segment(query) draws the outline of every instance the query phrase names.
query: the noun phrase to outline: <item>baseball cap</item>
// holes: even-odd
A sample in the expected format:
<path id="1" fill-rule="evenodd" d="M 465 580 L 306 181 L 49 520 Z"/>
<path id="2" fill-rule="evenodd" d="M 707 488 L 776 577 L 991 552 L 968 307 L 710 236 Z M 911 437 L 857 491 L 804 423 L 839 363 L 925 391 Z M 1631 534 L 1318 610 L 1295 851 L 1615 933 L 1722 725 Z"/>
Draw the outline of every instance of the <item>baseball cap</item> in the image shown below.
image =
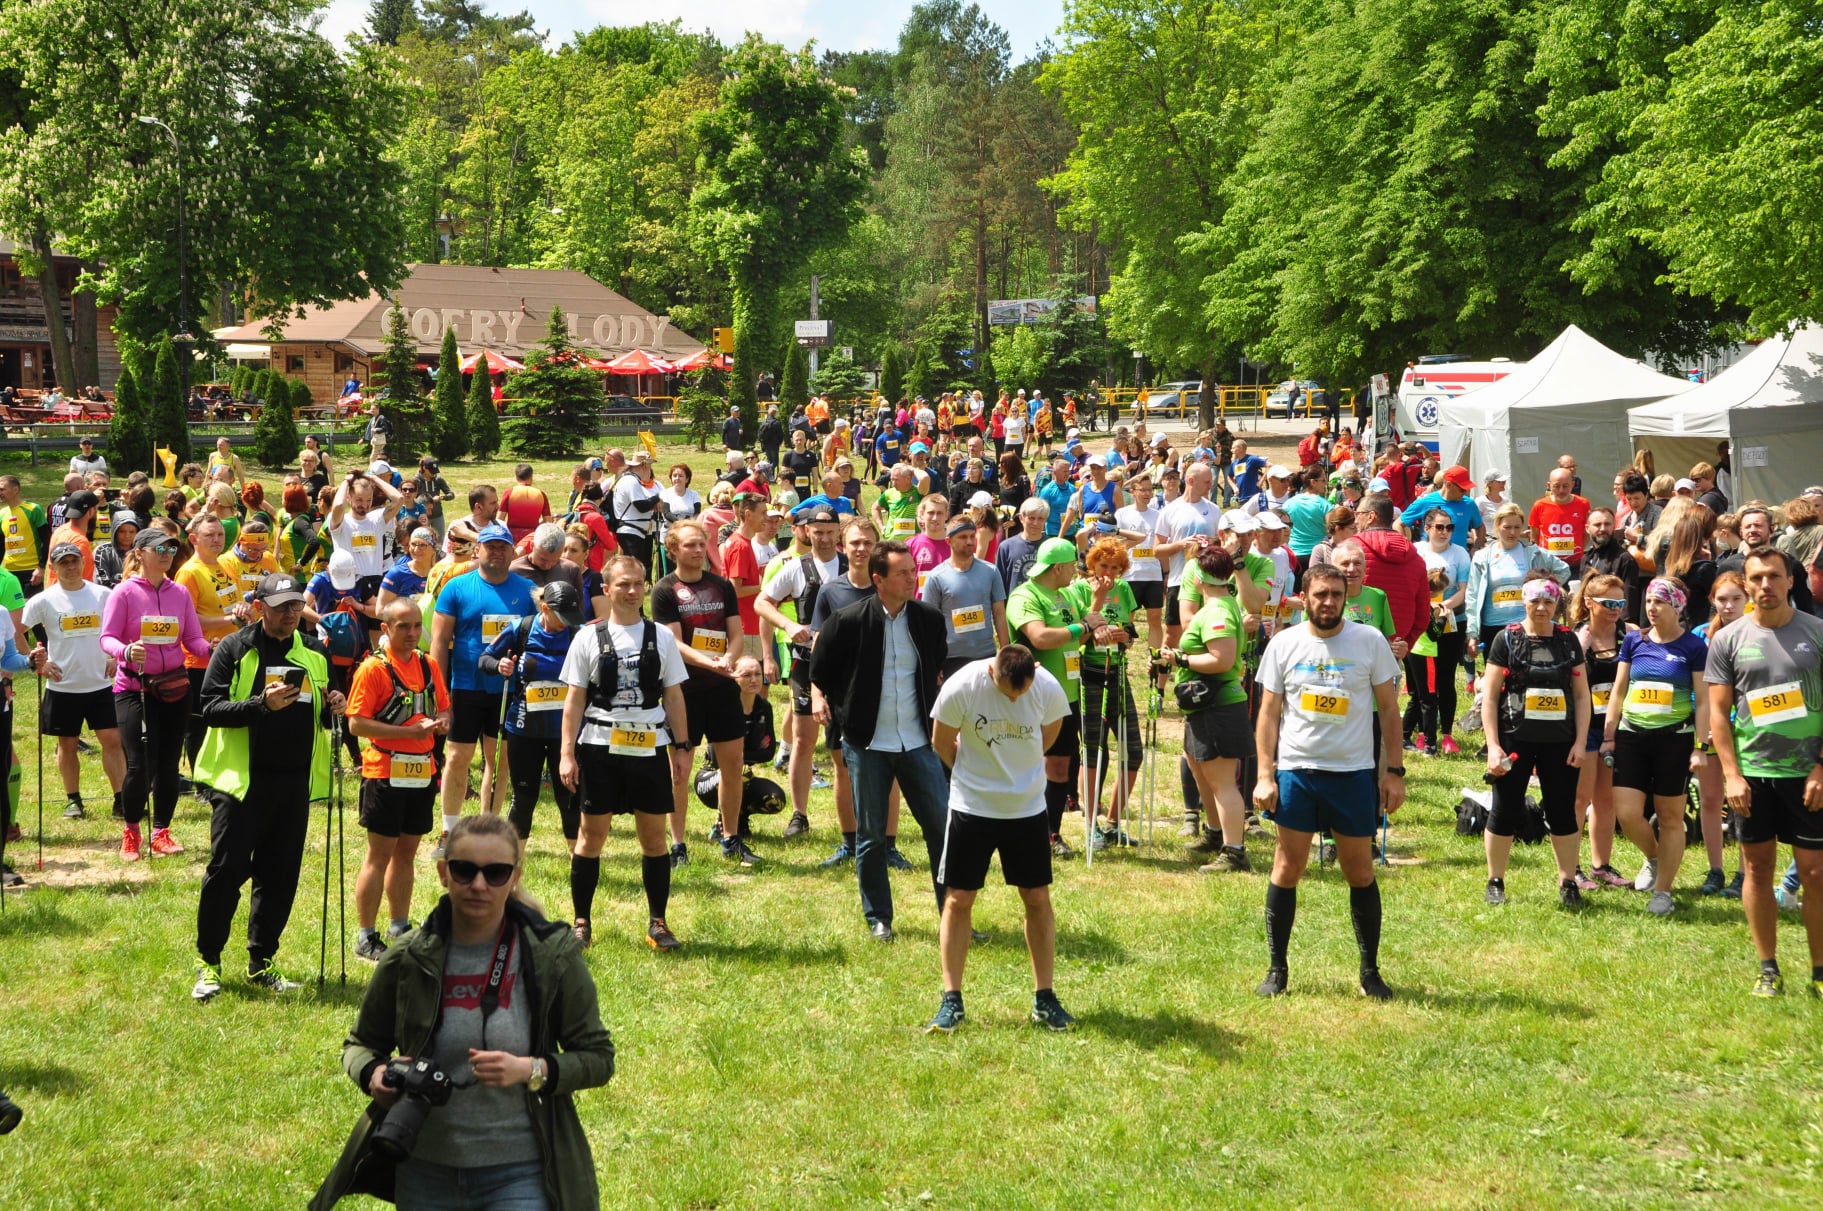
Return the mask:
<path id="1" fill-rule="evenodd" d="M 492 542 L 499 542 L 514 546 L 514 540 L 510 529 L 501 523 L 493 522 L 482 528 L 478 533 L 477 542 L 481 544 Z"/>
<path id="2" fill-rule="evenodd" d="M 1053 537 L 1041 544 L 1036 554 L 1034 564 L 1038 567 L 1047 567 L 1063 564 L 1073 565 L 1076 561 L 1077 552 L 1073 543 L 1060 537 Z"/>
<path id="3" fill-rule="evenodd" d="M 1274 464 L 1267 469 L 1266 475 L 1270 479 L 1289 479 L 1292 473 L 1289 468 L 1282 464 Z"/>
<path id="4" fill-rule="evenodd" d="M 563 580 L 551 580 L 540 591 L 542 603 L 553 611 L 570 627 L 581 626 L 585 621 L 580 594 L 574 586 Z"/>
<path id="5" fill-rule="evenodd" d="M 137 535 L 132 546 L 136 550 L 154 548 L 168 545 L 175 549 L 181 545 L 178 540 L 161 529 L 153 528 L 145 528 Z"/>
<path id="6" fill-rule="evenodd" d="M 1454 465 L 1444 470 L 1442 477 L 1444 481 L 1466 491 L 1472 489 L 1474 482 L 1471 473 L 1464 467 L 1460 465 Z"/>
<path id="7" fill-rule="evenodd" d="M 980 508 L 993 507 L 994 499 L 991 494 L 986 491 L 977 491 L 966 501 L 969 508 Z"/>
<path id="8" fill-rule="evenodd" d="M 1072 426 L 1067 429 L 1065 435 L 1066 439 L 1075 439 L 1079 436 L 1080 428 Z"/>
<path id="9" fill-rule="evenodd" d="M 1276 531 L 1289 529 L 1288 523 L 1271 511 L 1262 511 L 1256 519 L 1258 528 L 1263 530 Z"/>
<path id="10" fill-rule="evenodd" d="M 753 469 L 753 473 L 757 476 L 768 479 L 772 478 L 774 471 L 772 465 L 768 462 L 762 460 L 757 463 Z"/>
<path id="11" fill-rule="evenodd" d="M 1673 491 L 1682 492 L 1687 490 L 1694 491 L 1694 482 L 1688 478 L 1680 478 L 1675 483 Z"/>
<path id="12" fill-rule="evenodd" d="M 262 578 L 253 592 L 253 600 L 271 606 L 278 606 L 305 601 L 304 589 L 295 577 L 286 573 L 271 573 Z"/>
<path id="13" fill-rule="evenodd" d="M 332 553 L 327 566 L 327 571 L 333 586 L 336 590 L 345 592 L 354 588 L 358 579 L 353 553 L 349 551 L 338 549 Z"/>
<path id="14" fill-rule="evenodd" d="M 1483 479 L 1483 485 L 1497 482 L 1504 483 L 1508 480 L 1507 474 L 1503 470 L 1497 469 L 1491 469 L 1484 474 Z"/>
<path id="15" fill-rule="evenodd" d="M 1219 520 L 1218 528 L 1240 534 L 1250 533 L 1258 528 L 1258 524 L 1253 516 L 1246 514 L 1243 510 L 1235 509 L 1224 513 Z"/>
<path id="16" fill-rule="evenodd" d="M 76 543 L 63 542 L 52 547 L 49 553 L 49 562 L 54 564 L 66 558 L 73 558 L 82 559 L 82 549 Z"/>
<path id="17" fill-rule="evenodd" d="M 922 442 L 913 442 L 909 447 L 908 452 L 910 455 L 925 454 L 929 454 L 929 446 Z"/>
<path id="18" fill-rule="evenodd" d="M 79 438 L 79 445 L 88 446 L 92 445 L 94 440 L 92 436 L 85 434 Z"/>
<path id="19" fill-rule="evenodd" d="M 838 517 L 834 511 L 826 508 L 818 508 L 802 514 L 796 517 L 797 524 L 834 524 L 838 522 Z"/>
<path id="20" fill-rule="evenodd" d="M 369 474 L 377 477 L 388 478 L 394 473 L 391 465 L 383 460 L 375 460 L 368 469 Z"/>
<path id="21" fill-rule="evenodd" d="M 1105 453 L 1091 456 L 1087 461 L 1088 467 L 1099 467 L 1105 469 L 1110 465 L 1109 456 Z"/>
<path id="22" fill-rule="evenodd" d="M 1388 481 L 1382 477 L 1375 476 L 1368 484 L 1368 491 L 1375 493 L 1384 493 L 1390 491 L 1390 485 Z"/>
<path id="23" fill-rule="evenodd" d="M 83 513 L 100 505 L 100 497 L 91 490 L 82 489 L 70 494 L 66 501 L 66 515 Z"/>

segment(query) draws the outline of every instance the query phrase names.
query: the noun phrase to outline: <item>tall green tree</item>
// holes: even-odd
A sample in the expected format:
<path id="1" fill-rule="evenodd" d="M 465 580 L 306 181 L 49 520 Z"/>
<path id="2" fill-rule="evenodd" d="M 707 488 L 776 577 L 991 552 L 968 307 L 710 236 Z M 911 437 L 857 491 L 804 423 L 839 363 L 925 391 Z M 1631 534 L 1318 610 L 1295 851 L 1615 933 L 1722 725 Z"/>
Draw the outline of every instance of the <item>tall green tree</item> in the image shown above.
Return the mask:
<path id="1" fill-rule="evenodd" d="M 881 356 L 880 385 L 880 394 L 890 403 L 895 404 L 904 395 L 905 381 L 902 349 L 895 341 L 887 344 Z"/>
<path id="2" fill-rule="evenodd" d="M 465 414 L 465 396 L 460 366 L 460 360 L 454 330 L 446 329 L 440 353 L 439 368 L 434 391 L 436 420 L 436 434 L 433 449 L 440 460 L 456 460 L 468 452 L 468 423 Z M 477 366 L 484 364 L 485 359 L 480 359 Z"/>
<path id="3" fill-rule="evenodd" d="M 842 238 L 858 211 L 866 186 L 866 155 L 845 142 L 843 105 L 834 85 L 819 74 L 808 51 L 792 53 L 752 35 L 726 58 L 718 105 L 695 119 L 694 130 L 699 141 L 698 180 L 691 197 L 692 228 L 731 283 L 735 354 L 731 397 L 741 408 L 744 427 L 757 430 L 756 377 L 775 327 L 777 283 L 793 276 L 817 253 Z"/>
<path id="4" fill-rule="evenodd" d="M 149 405 L 153 446 L 169 449 L 176 455 L 180 464 L 191 460 L 192 450 L 186 406 L 180 380 L 175 349 L 170 338 L 166 337 L 158 343 L 152 379 L 152 390 Z"/>
<path id="5" fill-rule="evenodd" d="M 419 26 L 415 0 L 370 0 L 368 27 L 371 36 L 376 43 L 388 46 L 395 46 L 403 34 Z"/>
<path id="6" fill-rule="evenodd" d="M 428 443 L 436 416 L 426 405 L 420 392 L 417 344 L 409 329 L 409 322 L 402 308 L 395 306 L 388 309 L 385 319 L 385 339 L 381 364 L 380 408 L 393 427 L 386 451 L 388 460 L 409 464 Z"/>
<path id="7" fill-rule="evenodd" d="M 115 466 L 124 469 L 154 468 L 150 418 L 143 398 L 130 368 L 124 366 L 115 388 L 114 410 L 106 438 L 108 455 L 113 459 Z"/>
<path id="8" fill-rule="evenodd" d="M 469 448 L 478 459 L 490 458 L 501 449 L 502 432 L 498 410 L 492 396 L 492 375 L 484 361 L 476 365 L 472 375 L 466 410 Z"/>
<path id="9" fill-rule="evenodd" d="M 296 386 L 304 388 L 301 393 L 294 391 L 294 382 L 281 379 L 271 384 L 270 394 L 262 406 L 253 431 L 253 450 L 255 459 L 262 465 L 273 468 L 284 468 L 295 458 L 299 449 L 299 438 L 295 420 L 295 396 L 300 393 L 307 402 L 309 398 L 307 385 L 301 380 L 295 380 Z"/>
<path id="10" fill-rule="evenodd" d="M 542 458 L 569 457 L 579 452 L 598 425 L 604 399 L 601 374 L 582 364 L 582 356 L 569 339 L 567 319 L 561 307 L 552 307 L 544 338 L 529 352 L 525 368 L 514 377 L 514 393 L 518 399 L 509 412 L 508 428 L 515 448 L 522 456 Z"/>
<path id="11" fill-rule="evenodd" d="M 866 389 L 866 373 L 850 359 L 837 352 L 821 362 L 813 385 L 817 393 L 835 400 L 853 399 L 859 397 Z"/>
<path id="12" fill-rule="evenodd" d="M 779 385 L 779 400 L 784 411 L 788 414 L 794 409 L 807 403 L 810 397 L 809 388 L 808 356 L 806 350 L 793 341 L 788 349 Z"/>

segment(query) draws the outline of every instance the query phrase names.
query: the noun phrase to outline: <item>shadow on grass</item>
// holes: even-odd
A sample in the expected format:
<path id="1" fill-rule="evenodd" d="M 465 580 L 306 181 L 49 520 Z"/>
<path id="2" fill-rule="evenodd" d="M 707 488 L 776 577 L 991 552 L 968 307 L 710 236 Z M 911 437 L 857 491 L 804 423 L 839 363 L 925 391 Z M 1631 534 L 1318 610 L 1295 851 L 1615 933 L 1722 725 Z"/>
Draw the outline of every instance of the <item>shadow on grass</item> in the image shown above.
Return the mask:
<path id="1" fill-rule="evenodd" d="M 1211 1022 L 1199 1020 L 1169 1011 L 1148 1015 L 1137 1015 L 1118 1010 L 1100 1010 L 1081 1014 L 1077 1021 L 1081 1030 L 1094 1032 L 1149 1050 L 1166 1046 L 1189 1045 L 1214 1059 L 1239 1059 L 1247 1037 Z"/>
<path id="2" fill-rule="evenodd" d="M 671 962 L 702 960 L 728 960 L 754 964 L 805 967 L 847 964 L 847 951 L 838 946 L 760 941 L 743 943 L 706 940 L 687 940 L 683 948 L 667 958 Z"/>
<path id="3" fill-rule="evenodd" d="M 1082 961 L 1120 964 L 1130 962 L 1130 955 L 1126 948 L 1110 936 L 1097 932 L 1080 932 L 1060 929 L 1057 934 L 1056 953 L 1058 957 Z"/>
<path id="4" fill-rule="evenodd" d="M 24 896 L 42 897 L 53 893 L 46 889 L 34 889 L 28 893 L 7 891 L 5 912 L 0 917 L 0 938 L 15 936 L 47 937 L 68 936 L 82 932 L 83 925 L 58 908 L 28 908 L 21 902 Z"/>
<path id="5" fill-rule="evenodd" d="M 1519 1012 L 1535 1012 L 1556 1018 L 1587 1017 L 1591 1011 L 1591 1006 L 1508 989 L 1429 990 L 1400 987 L 1395 984 L 1397 999 L 1395 1005 L 1404 1002 L 1459 1015 L 1474 1015 L 1492 1011 Z"/>
<path id="6" fill-rule="evenodd" d="M 4 1077 L 4 1088 L 15 1094 L 23 1091 L 52 1096 L 76 1093 L 86 1085 L 75 1070 L 59 1064 L 30 1064 L 26 1065 L 10 1065 L 0 1072 Z"/>

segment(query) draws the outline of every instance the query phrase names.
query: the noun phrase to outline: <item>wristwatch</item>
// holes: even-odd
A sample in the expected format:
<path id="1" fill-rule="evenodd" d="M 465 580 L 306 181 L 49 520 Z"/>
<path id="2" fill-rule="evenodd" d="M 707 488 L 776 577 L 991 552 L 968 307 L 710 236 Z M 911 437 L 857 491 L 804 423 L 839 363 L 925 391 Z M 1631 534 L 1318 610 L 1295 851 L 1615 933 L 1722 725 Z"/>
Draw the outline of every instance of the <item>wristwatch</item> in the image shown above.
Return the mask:
<path id="1" fill-rule="evenodd" d="M 1385 772 L 1404 778 L 1406 772 L 1403 766 L 1394 766 L 1388 765 Z"/>
<path id="2" fill-rule="evenodd" d="M 542 1058 L 535 1057 L 531 1058 L 531 1071 L 528 1083 L 530 1091 L 536 1093 L 542 1091 L 546 1081 L 546 1077 L 544 1065 Z"/>

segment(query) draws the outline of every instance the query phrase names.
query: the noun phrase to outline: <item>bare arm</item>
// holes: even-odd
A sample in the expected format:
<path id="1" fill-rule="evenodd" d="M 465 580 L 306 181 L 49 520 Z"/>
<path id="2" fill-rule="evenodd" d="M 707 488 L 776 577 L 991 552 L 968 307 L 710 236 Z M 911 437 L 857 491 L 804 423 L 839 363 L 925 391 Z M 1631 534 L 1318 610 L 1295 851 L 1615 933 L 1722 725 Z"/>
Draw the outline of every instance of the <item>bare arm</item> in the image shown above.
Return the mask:
<path id="1" fill-rule="evenodd" d="M 1404 775 L 1391 772 L 1390 768 L 1395 750 L 1391 745 L 1383 743 L 1381 747 L 1379 782 L 1385 812 L 1390 815 L 1402 805 L 1405 799 Z M 1396 677 L 1373 687 L 1382 736 L 1399 735 L 1401 720 L 1398 704 L 1398 681 Z"/>
<path id="2" fill-rule="evenodd" d="M 933 728 L 932 745 L 936 753 L 947 768 L 954 768 L 959 741 L 959 730 L 954 726 L 938 721 L 934 721 Z"/>

